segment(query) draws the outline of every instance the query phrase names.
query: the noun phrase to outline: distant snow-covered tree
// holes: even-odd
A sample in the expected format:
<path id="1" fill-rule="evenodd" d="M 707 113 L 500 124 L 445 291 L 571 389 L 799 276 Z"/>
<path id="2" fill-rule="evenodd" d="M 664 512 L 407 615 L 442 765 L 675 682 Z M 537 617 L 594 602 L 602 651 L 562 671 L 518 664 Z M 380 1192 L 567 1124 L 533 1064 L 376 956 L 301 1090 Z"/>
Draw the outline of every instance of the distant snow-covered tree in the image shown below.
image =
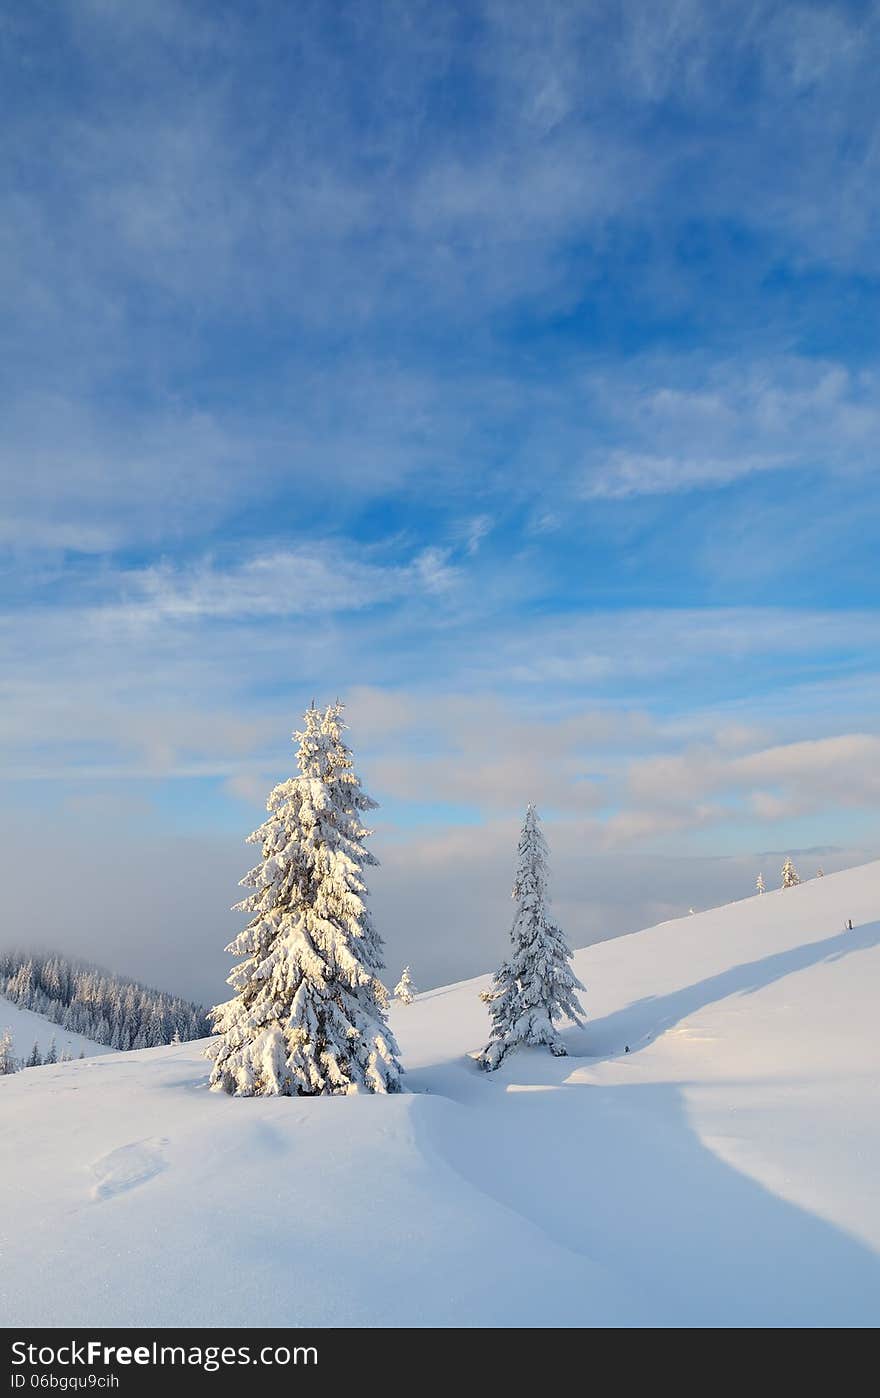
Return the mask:
<path id="1" fill-rule="evenodd" d="M 821 866 L 817 868 L 816 874 L 816 878 L 824 878 L 824 870 Z"/>
<path id="2" fill-rule="evenodd" d="M 756 883 L 756 889 L 758 894 L 763 894 L 765 891 L 765 883 L 762 872 L 759 872 Z"/>
<path id="3" fill-rule="evenodd" d="M 275 787 L 267 800 L 268 818 L 248 839 L 262 848 L 261 860 L 241 882 L 255 891 L 236 907 L 253 915 L 248 925 L 226 950 L 243 958 L 228 978 L 237 995 L 212 1012 L 217 1036 L 206 1052 L 214 1061 L 210 1086 L 237 1095 L 308 1095 L 399 1090 L 401 1071 L 397 1045 L 384 1017 L 388 994 L 380 979 L 383 945 L 365 902 L 364 866 L 378 863 L 363 843 L 371 832 L 363 825 L 362 814 L 377 804 L 363 791 L 343 736 L 342 706 L 337 703 L 320 712 L 314 705 L 306 712 L 304 729 L 295 733 L 299 775 Z"/>
<path id="4" fill-rule="evenodd" d="M 567 1053 L 554 1022 L 566 1017 L 581 1025 L 583 1012 L 576 991 L 584 989 L 569 964 L 573 955 L 561 930 L 548 917 L 548 851 L 534 804 L 528 806 L 518 846 L 518 863 L 512 895 L 518 905 L 511 930 L 512 954 L 496 972 L 488 998 L 492 1027 L 490 1041 L 479 1057 L 488 1072 L 496 1069 L 510 1051 L 521 1045 L 546 1045 L 556 1057 Z"/>
<path id="5" fill-rule="evenodd" d="M 44 1058 L 44 1063 L 48 1065 L 55 1064 L 58 1060 L 58 1053 L 56 1039 L 53 1035 L 48 1049 Z"/>
<path id="6" fill-rule="evenodd" d="M 783 889 L 791 888 L 799 884 L 800 880 L 790 857 L 787 857 L 781 871 Z"/>
<path id="7" fill-rule="evenodd" d="M 411 1003 L 417 990 L 412 980 L 409 966 L 408 965 L 403 968 L 401 976 L 394 990 L 394 997 L 402 1003 L 407 1005 Z"/>
<path id="8" fill-rule="evenodd" d="M 27 1067 L 40 1066 L 42 1063 L 42 1058 L 39 1047 L 39 1043 L 35 1040 L 30 1054 L 25 1065 Z"/>
<path id="9" fill-rule="evenodd" d="M 16 1071 L 17 1067 L 16 1061 L 13 1055 L 13 1041 L 11 1032 L 7 1027 L 0 1035 L 0 1076 L 10 1075 Z"/>

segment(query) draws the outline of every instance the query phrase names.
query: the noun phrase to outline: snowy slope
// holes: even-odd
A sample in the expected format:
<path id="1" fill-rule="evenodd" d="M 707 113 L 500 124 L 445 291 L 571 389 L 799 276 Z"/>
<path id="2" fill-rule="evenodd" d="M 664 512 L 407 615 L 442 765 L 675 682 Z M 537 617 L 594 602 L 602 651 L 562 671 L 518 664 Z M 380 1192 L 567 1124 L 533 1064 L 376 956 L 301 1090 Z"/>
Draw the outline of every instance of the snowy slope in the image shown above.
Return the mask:
<path id="1" fill-rule="evenodd" d="M 113 1051 L 78 1034 L 65 1030 L 42 1016 L 12 1003 L 0 995 L 0 1033 L 8 1028 L 12 1034 L 14 1056 L 18 1059 L 27 1059 L 35 1042 L 39 1045 L 41 1055 L 45 1055 L 54 1036 L 59 1056 L 66 1050 L 76 1059 L 82 1052 L 87 1057 L 99 1054 L 107 1054 Z"/>
<path id="2" fill-rule="evenodd" d="M 466 1055 L 484 1041 L 487 1018 L 474 981 L 425 994 L 393 1012 L 411 1093 L 387 1098 L 233 1100 L 204 1090 L 208 1067 L 193 1044 L 95 1058 L 0 1080 L 0 1185 L 15 1207 L 0 1214 L 0 1312 L 9 1324 L 627 1325 L 632 1324 L 876 1324 L 880 1319 L 880 1088 L 877 1003 L 880 992 L 880 863 L 590 947 L 576 956 L 591 1023 L 566 1034 L 572 1056 L 559 1061 L 540 1051 L 519 1052 L 494 1075 L 483 1075 Z"/>

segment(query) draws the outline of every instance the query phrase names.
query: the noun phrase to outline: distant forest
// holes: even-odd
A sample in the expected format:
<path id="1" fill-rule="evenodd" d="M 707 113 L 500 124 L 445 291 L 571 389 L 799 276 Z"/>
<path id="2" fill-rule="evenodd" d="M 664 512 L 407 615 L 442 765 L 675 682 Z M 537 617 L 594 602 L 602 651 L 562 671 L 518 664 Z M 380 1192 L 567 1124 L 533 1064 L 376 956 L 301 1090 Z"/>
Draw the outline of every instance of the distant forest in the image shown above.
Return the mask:
<path id="1" fill-rule="evenodd" d="M 168 1044 L 176 1039 L 186 1041 L 207 1036 L 211 1030 L 202 1006 L 111 973 L 99 967 L 53 954 L 36 955 L 29 952 L 0 952 L 0 994 L 22 1008 L 31 1010 L 63 1028 L 103 1045 L 122 1050 L 137 1049 Z"/>

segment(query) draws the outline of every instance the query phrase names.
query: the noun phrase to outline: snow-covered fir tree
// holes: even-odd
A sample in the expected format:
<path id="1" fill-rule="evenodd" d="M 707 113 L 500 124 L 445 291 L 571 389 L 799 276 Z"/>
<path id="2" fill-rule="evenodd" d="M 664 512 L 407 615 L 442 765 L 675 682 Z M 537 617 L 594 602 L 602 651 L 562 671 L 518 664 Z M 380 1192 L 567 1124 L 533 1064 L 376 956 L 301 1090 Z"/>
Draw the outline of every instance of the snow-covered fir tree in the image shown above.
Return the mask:
<path id="1" fill-rule="evenodd" d="M 496 972 L 488 998 L 492 1027 L 491 1040 L 479 1057 L 482 1064 L 489 1072 L 497 1068 L 509 1052 L 521 1045 L 545 1045 L 558 1057 L 567 1052 L 553 1022 L 566 1017 L 581 1025 L 583 1011 L 575 992 L 584 989 L 569 964 L 573 955 L 562 932 L 548 917 L 548 851 L 534 804 L 529 804 L 518 846 L 518 864 L 512 895 L 518 905 L 511 930 L 512 954 Z"/>
<path id="2" fill-rule="evenodd" d="M 765 883 L 762 872 L 760 872 L 757 877 L 756 884 L 756 889 L 758 894 L 763 894 L 765 891 Z"/>
<path id="3" fill-rule="evenodd" d="M 58 1060 L 58 1053 L 56 1040 L 55 1036 L 53 1036 L 43 1062 L 47 1065 L 55 1064 Z"/>
<path id="4" fill-rule="evenodd" d="M 27 1067 L 40 1066 L 42 1063 L 42 1057 L 40 1052 L 39 1043 L 35 1040 L 30 1054 L 25 1065 Z"/>
<path id="5" fill-rule="evenodd" d="M 7 1028 L 0 1033 L 0 1077 L 14 1073 L 17 1067 L 16 1061 L 13 1055 L 13 1041 L 11 1031 Z"/>
<path id="6" fill-rule="evenodd" d="M 307 1095 L 400 1090 L 399 1048 L 385 1019 L 387 992 L 378 975 L 383 968 L 382 942 L 367 908 L 363 867 L 379 862 L 364 846 L 369 833 L 361 814 L 377 805 L 363 790 L 343 736 L 342 707 L 338 702 L 321 711 L 313 705 L 305 715 L 303 730 L 295 732 L 299 775 L 275 787 L 267 800 L 268 818 L 248 839 L 261 847 L 261 860 L 241 882 L 255 891 L 235 907 L 252 915 L 250 923 L 226 950 L 243 959 L 228 978 L 236 996 L 212 1012 L 217 1037 L 207 1051 L 214 1061 L 210 1086 L 237 1095 Z"/>
<path id="7" fill-rule="evenodd" d="M 417 991 L 417 989 L 412 980 L 409 966 L 408 965 L 403 968 L 401 976 L 394 990 L 394 997 L 402 1003 L 407 1005 L 411 1003 Z"/>
<path id="8" fill-rule="evenodd" d="M 791 888 L 799 884 L 800 880 L 790 857 L 787 857 L 781 871 L 783 889 Z"/>

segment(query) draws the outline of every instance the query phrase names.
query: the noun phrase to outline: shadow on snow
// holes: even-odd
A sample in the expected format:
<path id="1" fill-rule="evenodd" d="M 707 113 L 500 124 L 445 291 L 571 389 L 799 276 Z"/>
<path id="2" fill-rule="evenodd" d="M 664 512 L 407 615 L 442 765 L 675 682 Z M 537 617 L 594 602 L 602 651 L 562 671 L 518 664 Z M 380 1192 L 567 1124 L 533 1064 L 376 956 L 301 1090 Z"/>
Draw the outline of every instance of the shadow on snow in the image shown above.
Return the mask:
<path id="1" fill-rule="evenodd" d="M 700 1140 L 690 1124 L 682 1088 L 666 1083 L 601 1086 L 572 1077 L 577 1061 L 551 1058 L 534 1052 L 515 1055 L 492 1077 L 462 1072 L 460 1101 L 423 1097 L 414 1102 L 413 1122 L 423 1147 L 488 1197 L 514 1211 L 563 1248 L 593 1260 L 632 1284 L 633 1316 L 621 1323 L 768 1326 L 875 1325 L 880 1317 L 880 1258 L 841 1229 L 775 1194 L 724 1161 Z M 647 997 L 565 1036 L 571 1049 L 582 1046 L 592 1061 L 620 1054 L 626 1041 L 634 1051 L 701 1008 L 734 994 L 749 994 L 803 969 L 873 947 L 880 942 L 880 922 L 741 965 L 664 996 Z M 412 1075 L 417 1092 L 420 1081 L 442 1092 L 436 1066 Z M 589 1324 L 591 1315 L 572 1297 L 571 1313 L 558 1322 Z"/>
<path id="2" fill-rule="evenodd" d="M 880 922 L 874 922 L 833 936 L 739 965 L 663 996 L 647 996 L 599 1019 L 588 1021 L 585 1031 L 569 1030 L 564 1037 L 571 1053 L 593 1059 L 615 1057 L 623 1053 L 626 1043 L 634 1053 L 684 1019 L 709 1005 L 733 995 L 754 993 L 791 974 L 824 962 L 836 961 L 856 952 L 880 945 Z"/>

